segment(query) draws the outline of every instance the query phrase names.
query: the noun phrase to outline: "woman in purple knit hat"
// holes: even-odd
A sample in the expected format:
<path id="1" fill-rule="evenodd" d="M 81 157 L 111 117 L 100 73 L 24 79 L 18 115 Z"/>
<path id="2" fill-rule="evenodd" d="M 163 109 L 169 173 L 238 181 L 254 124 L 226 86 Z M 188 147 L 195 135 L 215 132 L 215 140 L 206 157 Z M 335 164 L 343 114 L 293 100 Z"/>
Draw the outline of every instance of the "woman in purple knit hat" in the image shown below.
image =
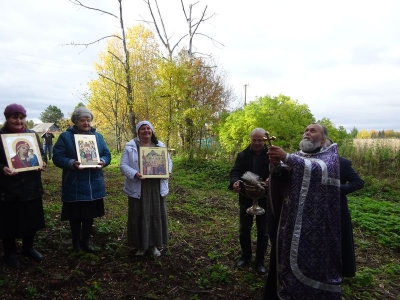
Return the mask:
<path id="1" fill-rule="evenodd" d="M 7 266 L 18 268 L 20 265 L 17 255 L 16 239 L 21 237 L 23 246 L 22 254 L 36 261 L 42 261 L 44 257 L 41 253 L 34 248 L 34 238 L 37 231 L 43 229 L 45 226 L 42 198 L 43 190 L 41 178 L 41 173 L 44 169 L 47 161 L 41 146 L 40 148 L 41 154 L 44 164 L 40 169 L 22 172 L 18 172 L 13 167 L 8 165 L 2 139 L 0 139 L 0 238 L 2 241 L 4 249 L 4 261 Z M 4 115 L 6 119 L 4 125 L 0 130 L 0 135 L 4 134 L 23 133 L 36 133 L 26 128 L 26 111 L 23 106 L 14 103 L 7 106 L 4 111 Z M 38 135 L 36 134 L 38 145 L 41 144 Z"/>

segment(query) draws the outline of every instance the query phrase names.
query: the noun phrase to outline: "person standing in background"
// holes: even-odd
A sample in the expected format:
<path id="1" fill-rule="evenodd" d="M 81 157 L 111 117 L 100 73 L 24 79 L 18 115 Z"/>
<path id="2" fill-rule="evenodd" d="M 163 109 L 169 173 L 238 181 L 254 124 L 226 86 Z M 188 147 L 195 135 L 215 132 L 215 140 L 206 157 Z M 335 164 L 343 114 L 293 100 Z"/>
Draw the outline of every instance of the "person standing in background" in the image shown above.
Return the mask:
<path id="1" fill-rule="evenodd" d="M 43 147 L 45 154 L 48 158 L 50 160 L 52 160 L 53 142 L 54 141 L 52 141 L 54 137 L 53 133 L 51 133 L 50 129 L 47 129 L 47 130 L 42 136 L 44 143 L 43 142 Z"/>
<path id="2" fill-rule="evenodd" d="M 351 161 L 345 158 L 339 156 L 340 175 L 341 209 L 341 231 L 342 241 L 341 245 L 342 251 L 342 273 L 343 277 L 354 277 L 356 272 L 356 263 L 353 229 L 348 203 L 347 195 L 363 188 L 364 186 L 364 182 L 356 171 L 353 169 Z M 333 144 L 332 140 L 328 138 L 324 146 L 328 148 Z"/>
<path id="3" fill-rule="evenodd" d="M 250 145 L 238 154 L 234 165 L 230 172 L 230 184 L 228 188 L 239 194 L 239 239 L 242 251 L 240 260 L 236 264 L 237 267 L 244 267 L 251 261 L 252 255 L 251 232 L 253 224 L 254 216 L 247 213 L 246 210 L 253 204 L 253 200 L 245 196 L 245 189 L 241 181 L 243 174 L 249 171 L 259 176 L 261 180 L 267 182 L 269 175 L 269 159 L 267 154 L 268 148 L 266 147 L 264 138 L 266 131 L 261 128 L 254 128 L 250 134 Z M 257 245 L 255 258 L 256 262 L 256 272 L 261 275 L 265 275 L 267 272 L 264 262 L 268 244 L 268 236 L 267 213 L 255 217 L 257 232 Z M 266 210 L 267 200 L 267 194 L 258 200 L 259 206 Z"/>

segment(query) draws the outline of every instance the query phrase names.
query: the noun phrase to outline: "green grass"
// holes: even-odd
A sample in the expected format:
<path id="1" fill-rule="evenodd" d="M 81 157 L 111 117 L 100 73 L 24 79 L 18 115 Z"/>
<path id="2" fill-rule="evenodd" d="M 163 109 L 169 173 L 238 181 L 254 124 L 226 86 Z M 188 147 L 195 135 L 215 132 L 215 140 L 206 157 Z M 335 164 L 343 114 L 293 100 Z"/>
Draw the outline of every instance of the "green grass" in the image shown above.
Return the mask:
<path id="1" fill-rule="evenodd" d="M 400 275 L 400 238 L 399 234 L 400 214 L 400 207 L 398 199 L 386 200 L 391 190 L 381 191 L 381 184 L 373 185 L 367 184 L 366 189 L 358 192 L 356 196 L 349 196 L 349 206 L 351 213 L 353 223 L 356 249 L 357 273 L 355 278 L 346 278 L 343 285 L 343 299 L 357 299 L 361 300 L 386 299 L 400 299 L 399 295 L 400 291 L 399 281 Z M 374 199 L 367 196 L 373 194 L 380 196 Z"/>
<path id="2" fill-rule="evenodd" d="M 372 238 L 381 246 L 396 250 L 396 251 L 400 252 L 400 207 L 399 202 L 396 202 L 377 200 L 367 197 L 353 197 L 349 203 L 353 224 L 356 228 L 362 231 L 364 235 Z"/>
<path id="3" fill-rule="evenodd" d="M 379 179 L 370 176 L 365 178 L 366 184 L 365 188 L 351 196 L 349 205 L 351 210 L 355 229 L 356 249 L 358 271 L 355 278 L 345 279 L 343 286 L 343 299 L 386 299 L 392 289 L 392 295 L 399 293 L 399 276 L 400 262 L 399 258 L 400 232 L 400 192 L 393 186 L 392 181 Z M 175 168 L 174 175 L 175 184 L 196 190 L 195 194 L 188 195 L 186 205 L 181 209 L 186 209 L 193 216 L 208 215 L 210 207 L 203 201 L 214 193 L 218 196 L 212 198 L 221 199 L 231 202 L 218 201 L 211 206 L 219 205 L 220 209 L 224 210 L 224 202 L 230 211 L 232 206 L 232 195 L 226 189 L 228 185 L 228 175 L 232 164 L 224 162 L 217 162 L 177 160 L 173 163 Z M 259 282 L 249 275 L 242 278 L 242 284 L 247 284 L 252 289 L 257 290 L 262 289 L 263 282 Z M 230 226 L 233 234 L 236 230 L 236 224 L 231 222 L 235 217 L 228 213 L 225 223 L 220 226 Z M 203 285 L 212 283 L 212 275 L 206 276 L 203 272 L 199 284 Z M 227 241 L 219 241 L 224 244 L 233 244 L 237 238 L 234 233 Z M 215 233 L 211 226 L 209 235 L 204 235 L 205 241 Z M 211 220 L 212 225 L 218 222 L 224 223 L 221 218 Z M 219 256 L 211 252 L 210 257 Z M 227 251 L 227 255 L 233 254 Z M 228 277 L 224 273 L 223 278 Z M 394 253 L 396 258 L 391 257 Z"/>
<path id="4" fill-rule="evenodd" d="M 238 236 L 238 204 L 237 195 L 227 189 L 229 172 L 233 162 L 210 160 L 190 160 L 173 156 L 174 168 L 170 183 L 170 192 L 167 196 L 170 240 L 159 258 L 146 257 L 136 258 L 126 244 L 127 197 L 122 191 L 124 179 L 119 170 L 119 155 L 113 153 L 113 163 L 105 169 L 107 196 L 105 200 L 106 215 L 95 220 L 93 242 L 100 251 L 96 254 L 71 254 L 69 223 L 60 221 L 61 203 L 60 197 L 61 171 L 51 163 L 43 176 L 45 190 L 44 201 L 46 228 L 38 234 L 37 246 L 47 257 L 41 264 L 34 264 L 27 260 L 21 260 L 21 271 L 16 271 L 0 266 L 0 299 L 99 299 L 259 299 L 262 294 L 265 277 L 257 275 L 253 267 L 238 270 L 233 266 L 240 255 Z M 346 280 L 343 285 L 343 299 L 399 299 L 400 290 L 399 215 L 399 193 L 392 181 L 378 180 L 371 176 L 366 178 L 366 188 L 348 197 L 354 225 L 357 262 L 357 277 Z M 253 229 L 254 248 L 256 237 Z"/>

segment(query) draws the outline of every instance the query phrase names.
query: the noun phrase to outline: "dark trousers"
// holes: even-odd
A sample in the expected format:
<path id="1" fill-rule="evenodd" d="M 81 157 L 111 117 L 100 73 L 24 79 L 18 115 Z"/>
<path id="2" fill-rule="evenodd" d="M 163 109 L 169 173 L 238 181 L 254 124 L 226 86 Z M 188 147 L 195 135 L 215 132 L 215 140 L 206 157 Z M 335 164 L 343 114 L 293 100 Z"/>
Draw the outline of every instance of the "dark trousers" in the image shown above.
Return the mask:
<path id="1" fill-rule="evenodd" d="M 269 268 L 268 272 L 267 279 L 264 286 L 264 291 L 262 299 L 265 300 L 279 300 L 277 293 L 278 278 L 277 277 L 277 232 L 279 224 L 277 219 L 271 214 L 269 216 L 270 220 L 269 225 L 269 235 L 271 243 L 271 248 L 269 262 Z M 275 212 L 280 214 L 280 210 Z"/>
<path id="2" fill-rule="evenodd" d="M 242 251 L 241 259 L 250 260 L 252 256 L 251 233 L 252 226 L 253 224 L 254 216 L 247 213 L 246 210 L 252 205 L 252 201 L 247 198 L 241 198 L 239 201 L 240 206 L 239 227 L 239 239 Z M 257 242 L 256 255 L 255 259 L 258 264 L 264 262 L 265 252 L 266 254 L 268 243 L 268 236 L 267 215 L 265 212 L 263 215 L 259 215 L 255 217 L 256 221 L 257 233 Z M 267 197 L 259 199 L 258 203 L 260 207 L 266 209 L 266 205 Z"/>
<path id="3" fill-rule="evenodd" d="M 43 149 L 45 153 L 49 160 L 53 159 L 52 158 L 52 155 L 53 145 L 48 145 L 44 144 L 43 147 Z"/>
<path id="4" fill-rule="evenodd" d="M 16 242 L 15 238 L 5 238 L 3 239 L 2 240 L 4 249 L 4 253 L 6 257 L 13 255 L 16 255 L 17 250 L 16 249 Z"/>
<path id="5" fill-rule="evenodd" d="M 80 245 L 84 246 L 88 246 L 90 242 L 90 237 L 93 223 L 93 219 L 89 219 L 81 220 L 79 219 L 69 220 L 71 230 L 73 247 L 78 249 Z"/>
<path id="6" fill-rule="evenodd" d="M 277 273 L 276 240 L 271 235 L 271 249 L 269 263 L 269 268 L 266 282 L 264 287 L 264 291 L 262 299 L 265 300 L 279 300 L 278 296 L 277 295 Z"/>
<path id="7" fill-rule="evenodd" d="M 5 256 L 15 255 L 17 253 L 16 244 L 16 239 L 14 238 L 4 238 L 2 239 L 4 250 Z M 23 252 L 30 251 L 33 247 L 34 240 L 34 236 L 27 236 L 29 237 L 24 237 L 22 238 L 23 248 Z"/>
<path id="8" fill-rule="evenodd" d="M 354 277 L 356 272 L 356 264 L 354 243 L 353 228 L 352 224 L 351 217 L 348 206 L 347 197 L 345 196 L 341 196 L 341 233 L 342 241 L 341 239 L 342 267 L 342 277 Z"/>

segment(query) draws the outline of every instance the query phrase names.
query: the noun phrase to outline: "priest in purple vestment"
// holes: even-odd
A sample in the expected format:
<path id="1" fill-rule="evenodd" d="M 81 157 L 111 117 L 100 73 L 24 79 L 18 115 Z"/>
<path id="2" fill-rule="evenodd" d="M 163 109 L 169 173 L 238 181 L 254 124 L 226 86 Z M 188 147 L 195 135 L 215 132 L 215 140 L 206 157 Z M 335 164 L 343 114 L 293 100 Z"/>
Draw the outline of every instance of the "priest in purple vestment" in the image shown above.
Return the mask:
<path id="1" fill-rule="evenodd" d="M 300 151 L 292 154 L 287 153 L 279 147 L 271 146 L 268 152 L 271 164 L 271 173 L 281 172 L 282 162 L 291 170 L 287 181 L 279 184 L 283 191 L 275 193 L 283 196 L 280 202 L 275 199 L 271 199 L 270 209 L 275 211 L 275 231 L 275 236 L 271 239 L 274 248 L 271 254 L 272 264 L 268 277 L 264 295 L 264 299 L 293 299 L 300 300 L 341 299 L 341 230 L 340 197 L 339 162 L 336 144 L 325 150 L 324 146 L 327 136 L 327 132 L 325 127 L 319 124 L 312 123 L 305 130 L 300 145 Z M 275 185 L 271 181 L 271 189 Z M 271 180 L 280 177 L 274 176 Z"/>

